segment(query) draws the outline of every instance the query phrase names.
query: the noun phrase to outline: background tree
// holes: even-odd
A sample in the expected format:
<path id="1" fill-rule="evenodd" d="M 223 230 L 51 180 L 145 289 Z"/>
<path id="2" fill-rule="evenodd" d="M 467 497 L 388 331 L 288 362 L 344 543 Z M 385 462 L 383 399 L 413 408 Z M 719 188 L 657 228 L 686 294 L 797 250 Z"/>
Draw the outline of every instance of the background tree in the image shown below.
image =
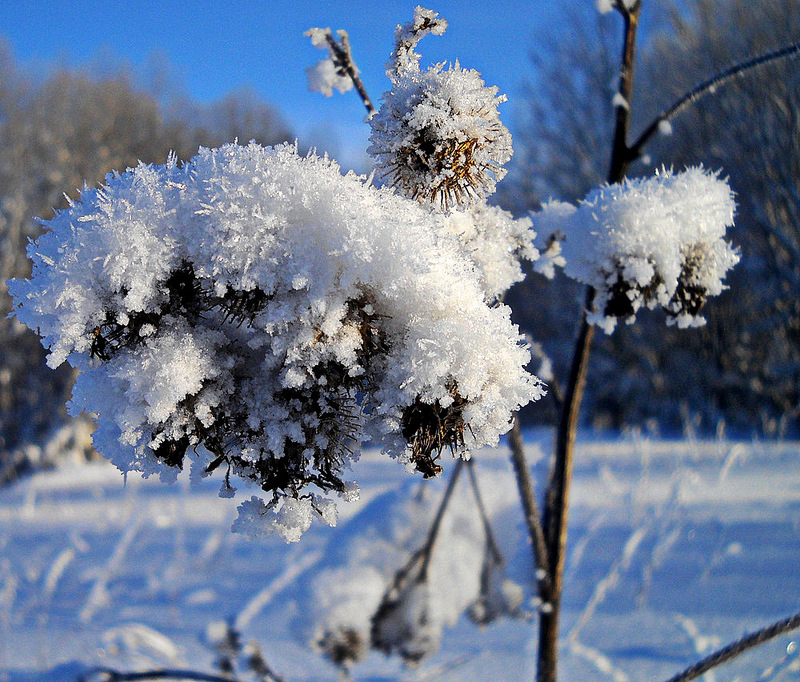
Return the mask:
<path id="1" fill-rule="evenodd" d="M 43 350 L 37 336 L 6 315 L 12 310 L 5 282 L 12 277 L 28 276 L 30 265 L 25 253 L 27 242 L 42 232 L 35 217 L 50 218 L 53 211 L 67 206 L 67 196 L 75 198 L 82 183 L 97 184 L 111 170 L 135 166 L 138 162 L 163 163 L 171 150 L 184 160 L 195 154 L 199 145 L 215 146 L 238 137 L 270 145 L 290 138 L 290 131 L 275 109 L 248 91 L 235 92 L 204 107 L 188 100 L 160 103 L 156 95 L 138 88 L 133 78 L 123 71 L 98 78 L 78 70 L 62 69 L 37 82 L 18 69 L 6 48 L 0 43 L 0 482 L 7 480 L 30 463 L 21 446 L 39 443 L 66 418 L 62 407 L 70 392 L 74 373 L 65 365 L 55 372 L 45 366 Z"/>
<path id="2" fill-rule="evenodd" d="M 653 142 L 647 156 L 631 168 L 630 176 L 650 174 L 652 167 L 703 164 L 712 169 L 724 168 L 738 197 L 737 226 L 731 235 L 743 252 L 744 265 L 729 282 L 738 295 L 724 295 L 708 307 L 708 326 L 688 332 L 668 329 L 645 314 L 634 327 L 621 326 L 612 337 L 597 338 L 586 403 L 596 425 L 617 427 L 650 421 L 669 428 L 697 422 L 710 429 L 721 419 L 750 432 L 755 426 L 772 433 L 796 426 L 798 411 L 798 263 L 798 198 L 798 76 L 793 64 L 785 64 L 736 83 L 674 121 L 674 134 Z M 514 211 L 535 208 L 550 196 L 573 200 L 603 181 L 611 116 L 615 56 L 609 47 L 616 16 L 601 15 L 590 6 L 567 11 L 572 38 L 539 47 L 533 57 L 534 73 L 523 108 L 530 112 L 515 140 L 516 162 L 501 200 Z M 663 1 L 660 8 L 648 6 L 648 34 L 640 51 L 632 128 L 633 134 L 689 88 L 734 62 L 797 38 L 800 33 L 800 4 L 795 0 L 768 0 L 756 5 L 735 0 Z M 581 300 L 568 283 L 555 298 L 542 278 L 530 278 L 508 297 L 525 329 L 534 330 L 555 364 L 556 376 L 563 376 L 574 328 L 568 323 Z"/>

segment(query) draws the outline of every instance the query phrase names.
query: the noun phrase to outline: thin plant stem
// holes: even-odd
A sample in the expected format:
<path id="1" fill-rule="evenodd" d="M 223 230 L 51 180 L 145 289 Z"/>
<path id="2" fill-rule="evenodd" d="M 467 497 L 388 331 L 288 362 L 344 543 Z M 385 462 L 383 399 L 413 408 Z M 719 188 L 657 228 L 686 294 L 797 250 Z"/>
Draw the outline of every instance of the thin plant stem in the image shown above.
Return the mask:
<path id="1" fill-rule="evenodd" d="M 800 628 L 800 613 L 776 622 L 757 631 L 747 635 L 708 656 L 667 681 L 668 682 L 688 682 L 697 678 L 710 670 L 719 666 L 764 643 L 793 630 Z"/>
<path id="2" fill-rule="evenodd" d="M 335 59 L 336 66 L 340 69 L 349 77 L 367 110 L 369 118 L 377 112 L 366 91 L 365 87 L 358 74 L 358 70 L 352 57 L 351 49 L 348 35 L 346 31 L 338 31 L 340 42 L 337 42 L 333 37 L 329 30 L 326 35 L 327 42 Z"/>
<path id="3" fill-rule="evenodd" d="M 79 682 L 91 682 L 95 676 L 104 676 L 98 679 L 98 682 L 126 682 L 140 680 L 178 679 L 185 680 L 194 680 L 198 682 L 235 682 L 234 678 L 187 670 L 159 669 L 147 671 L 131 672 L 120 672 L 112 669 L 102 668 L 97 668 L 79 678 Z"/>
<path id="4" fill-rule="evenodd" d="M 474 471 L 474 459 L 468 459 L 466 464 L 470 482 L 473 491 L 486 538 L 488 550 L 499 565 L 504 563 L 503 557 L 498 544 L 496 541 L 478 484 L 476 475 Z"/>
<path id="5" fill-rule="evenodd" d="M 455 487 L 464 464 L 464 460 L 458 458 L 439 507 L 428 534 L 426 541 L 421 550 L 423 557 L 419 575 L 420 580 L 426 580 L 431 557 L 433 553 L 433 549 L 439 533 L 446 509 L 452 497 Z"/>
<path id="6" fill-rule="evenodd" d="M 753 70 L 784 60 L 800 57 L 800 41 L 757 56 L 732 66 L 710 78 L 683 95 L 668 108 L 659 114 L 646 128 L 636 141 L 628 149 L 627 154 L 629 163 L 640 157 L 644 147 L 658 131 L 661 125 L 669 122 L 689 107 L 710 94 L 715 94 L 719 88 L 727 85 L 736 79 L 747 76 Z"/>
<path id="7" fill-rule="evenodd" d="M 550 572 L 546 542 L 541 519 L 535 496 L 533 484 L 528 467 L 524 450 L 524 444 L 517 414 L 514 420 L 509 436 L 509 444 L 511 452 L 511 457 L 532 549 L 537 585 L 540 598 L 544 599 L 544 594 L 548 593 Z"/>
<path id="8" fill-rule="evenodd" d="M 594 327 L 588 323 L 587 313 L 592 309 L 596 292 L 589 286 L 586 295 L 586 301 L 581 314 L 581 323 L 556 436 L 555 454 L 547 491 L 543 522 L 547 547 L 547 556 L 549 567 L 549 588 L 542 598 L 544 603 L 540 613 L 539 652 L 537 666 L 537 682 L 556 682 L 559 621 L 568 528 L 569 492 L 573 466 L 574 446 L 594 333 Z M 616 120 L 608 179 L 609 183 L 619 183 L 625 176 L 629 163 L 627 141 L 630 119 L 630 106 L 632 95 L 637 31 L 642 2 L 637 2 L 630 8 L 618 2 L 616 6 L 624 21 L 624 39 L 621 61 Z"/>

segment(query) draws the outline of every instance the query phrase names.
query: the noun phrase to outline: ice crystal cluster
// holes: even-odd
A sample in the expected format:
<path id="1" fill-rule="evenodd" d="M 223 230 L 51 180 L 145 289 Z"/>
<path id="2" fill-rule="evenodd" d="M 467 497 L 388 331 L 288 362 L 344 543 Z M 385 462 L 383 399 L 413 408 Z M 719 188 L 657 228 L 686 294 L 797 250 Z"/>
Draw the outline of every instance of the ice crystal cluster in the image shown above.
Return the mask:
<path id="1" fill-rule="evenodd" d="M 441 63 L 423 71 L 420 67 L 420 56 L 413 50 L 421 38 L 429 33 L 441 35 L 448 24 L 434 12 L 417 6 L 411 23 L 398 27 L 395 35 L 396 45 L 387 74 L 391 80 L 391 90 L 385 93 L 379 111 L 370 119 L 371 131 L 369 153 L 376 161 L 377 174 L 404 194 L 423 203 L 447 209 L 468 206 L 481 201 L 494 191 L 496 183 L 506 174 L 503 166 L 511 157 L 511 138 L 508 130 L 500 121 L 497 106 L 507 98 L 498 95 L 497 87 L 486 87 L 478 72 L 461 68 L 458 62 L 447 68 Z"/>
<path id="2" fill-rule="evenodd" d="M 523 280 L 525 276 L 521 265 L 522 261 L 536 262 L 540 255 L 534 244 L 535 234 L 529 217 L 514 219 L 510 213 L 499 208 L 482 203 L 461 211 L 454 211 L 443 217 L 444 228 L 456 237 L 478 273 L 483 288 L 489 299 L 498 299 L 514 284 Z"/>
<path id="3" fill-rule="evenodd" d="M 342 176 L 336 163 L 313 155 L 302 158 L 291 144 L 267 149 L 253 143 L 203 150 L 186 164 L 146 165 L 107 177 L 104 187 L 84 190 L 79 201 L 44 225 L 48 231 L 29 247 L 33 278 L 10 283 L 18 318 L 41 335 L 53 368 L 66 360 L 80 371 L 69 410 L 96 415 L 95 447 L 123 470 L 173 477 L 189 458 L 201 473 L 225 471 L 224 494 L 232 494 L 232 474 L 254 482 L 268 495 L 242 504 L 238 529 L 277 533 L 296 541 L 316 516 L 335 523 L 334 503 L 320 494 L 329 490 L 347 497 L 355 488 L 341 477 L 366 438 L 429 477 L 441 471 L 436 461 L 442 451 L 494 443 L 509 427 L 511 412 L 543 393 L 539 381 L 523 370 L 530 356 L 504 306 L 489 307 L 474 268 L 438 216 L 388 189 L 378 189 L 353 174 Z"/>
<path id="4" fill-rule="evenodd" d="M 547 203 L 533 218 L 537 233 L 552 236 L 548 251 L 564 262 L 564 274 L 596 288 L 595 310 L 589 315 L 589 321 L 600 326 L 610 334 L 619 318 L 631 323 L 642 306 L 663 308 L 669 321 L 683 327 L 702 325 L 705 321 L 699 314 L 709 296 L 720 294 L 724 288 L 722 278 L 740 260 L 736 250 L 724 240 L 725 229 L 733 224 L 735 203 L 728 183 L 717 175 L 696 166 L 680 173 L 662 171 L 651 178 L 631 180 L 593 190 L 578 206 L 560 202 Z M 551 246 L 556 239 L 561 249 Z"/>

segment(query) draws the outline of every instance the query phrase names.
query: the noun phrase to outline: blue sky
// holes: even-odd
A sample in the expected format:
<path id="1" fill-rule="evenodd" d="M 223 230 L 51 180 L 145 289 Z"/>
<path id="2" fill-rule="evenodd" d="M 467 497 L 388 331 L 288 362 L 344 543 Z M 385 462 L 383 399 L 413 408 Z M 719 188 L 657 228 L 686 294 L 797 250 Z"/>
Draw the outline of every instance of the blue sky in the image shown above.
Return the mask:
<path id="1" fill-rule="evenodd" d="M 205 103 L 240 87 L 249 87 L 279 108 L 297 135 L 322 145 L 328 144 L 344 163 L 357 158 L 367 143 L 363 106 L 354 92 L 328 98 L 307 91 L 305 69 L 325 54 L 313 48 L 303 32 L 313 26 L 349 30 L 354 55 L 369 93 L 375 101 L 388 86 L 383 67 L 391 51 L 394 27 L 411 19 L 415 2 L 381 1 L 318 2 L 207 0 L 152 0 L 104 1 L 8 0 L 0 4 L 0 34 L 7 40 L 18 63 L 41 71 L 59 63 L 74 66 L 112 61 L 129 63 L 137 73 L 145 70 L 156 54 L 165 56 L 176 78 L 194 99 Z M 501 110 L 504 122 L 514 131 L 514 101 L 529 70 L 528 53 L 536 36 L 553 29 L 555 0 L 524 0 L 520 2 L 481 2 L 446 0 L 430 0 L 430 7 L 449 20 L 450 26 L 444 37 L 428 36 L 419 48 L 425 62 L 460 60 L 463 66 L 480 70 L 488 84 L 497 85 L 511 100 Z"/>

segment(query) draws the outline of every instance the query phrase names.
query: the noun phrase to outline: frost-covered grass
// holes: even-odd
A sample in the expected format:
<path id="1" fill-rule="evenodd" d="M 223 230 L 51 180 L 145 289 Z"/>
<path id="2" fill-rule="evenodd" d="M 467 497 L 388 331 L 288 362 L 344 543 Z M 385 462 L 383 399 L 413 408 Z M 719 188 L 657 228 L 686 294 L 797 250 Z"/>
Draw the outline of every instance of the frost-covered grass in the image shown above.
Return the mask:
<path id="1" fill-rule="evenodd" d="M 41 473 L 0 491 L 0 680 L 70 680 L 92 664 L 126 669 L 167 664 L 211 670 L 214 654 L 204 642 L 207 625 L 230 617 L 247 640 L 258 639 L 272 668 L 289 680 L 337 680 L 337 670 L 309 646 L 325 619 L 347 618 L 362 624 L 380 586 L 422 541 L 447 479 L 425 482 L 401 472 L 395 462 L 367 453 L 353 472 L 364 492 L 360 501 L 341 505 L 338 528 L 314 524 L 299 544 L 287 545 L 277 537 L 253 543 L 229 532 L 236 504 L 217 497 L 220 481 L 206 480 L 193 488 L 184 474 L 172 488 L 129 474 L 126 486 L 117 470 L 105 462 Z M 669 677 L 710 648 L 797 610 L 800 587 L 800 463 L 798 443 L 767 444 L 720 441 L 664 441 L 639 438 L 585 440 L 577 451 L 562 631 L 561 674 L 564 680 L 651 680 Z M 525 619 L 504 618 L 482 629 L 447 609 L 464 607 L 475 598 L 484 537 L 467 477 L 462 475 L 444 522 L 442 542 L 434 554 L 431 583 L 436 615 L 445 623 L 440 651 L 414 670 L 374 652 L 352 670 L 356 680 L 513 680 L 533 677 L 536 624 Z M 505 576 L 524 588 L 523 611 L 532 611 L 530 557 L 507 454 L 502 449 L 476 453 L 479 486 L 506 562 Z M 715 672 L 715 680 L 756 680 L 770 665 L 780 664 L 769 680 L 793 679 L 792 656 L 780 663 L 791 638 L 782 638 Z M 527 447 L 541 489 L 550 443 L 543 434 L 528 434 Z M 343 617 L 341 606 L 353 604 Z"/>

